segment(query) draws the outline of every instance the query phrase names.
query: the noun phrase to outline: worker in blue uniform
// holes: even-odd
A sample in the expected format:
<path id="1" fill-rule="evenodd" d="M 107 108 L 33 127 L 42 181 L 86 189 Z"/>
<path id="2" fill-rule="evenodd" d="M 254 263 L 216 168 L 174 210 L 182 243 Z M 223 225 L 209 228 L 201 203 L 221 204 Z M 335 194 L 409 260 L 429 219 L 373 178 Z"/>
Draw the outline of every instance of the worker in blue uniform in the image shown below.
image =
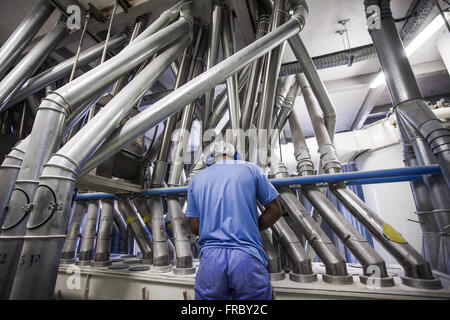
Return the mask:
<path id="1" fill-rule="evenodd" d="M 261 236 L 259 232 L 271 226 L 280 218 L 282 213 L 277 191 L 271 184 L 261 169 L 257 166 L 248 162 L 237 160 L 238 156 L 232 144 L 222 141 L 215 143 L 212 149 L 213 164 L 197 173 L 189 184 L 186 215 L 189 219 L 189 224 L 193 233 L 199 235 L 200 257 L 200 264 L 197 272 L 195 286 L 195 299 L 200 300 L 268 300 L 272 299 L 272 289 L 267 268 L 267 257 L 263 249 Z M 257 209 L 257 201 L 266 209 L 258 218 Z"/>

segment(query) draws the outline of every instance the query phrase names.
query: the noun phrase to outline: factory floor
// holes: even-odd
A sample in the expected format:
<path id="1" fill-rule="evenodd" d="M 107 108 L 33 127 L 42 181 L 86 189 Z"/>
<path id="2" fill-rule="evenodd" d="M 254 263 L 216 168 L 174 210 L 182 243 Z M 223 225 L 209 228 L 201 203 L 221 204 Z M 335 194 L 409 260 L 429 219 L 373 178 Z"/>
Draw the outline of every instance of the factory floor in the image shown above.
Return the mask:
<path id="1" fill-rule="evenodd" d="M 171 271 L 163 273 L 157 272 L 150 266 L 143 264 L 139 257 L 133 256 L 112 256 L 112 266 L 119 265 L 124 269 L 110 269 L 110 267 L 101 267 L 81 266 L 74 264 L 60 265 L 55 292 L 55 298 L 64 300 L 77 299 L 99 300 L 103 299 L 122 300 L 194 300 L 194 292 L 195 274 L 187 275 L 176 275 Z M 384 288 L 371 288 L 364 284 L 360 283 L 359 276 L 362 272 L 362 268 L 357 264 L 348 264 L 348 273 L 353 276 L 353 283 L 344 285 L 327 283 L 322 280 L 322 275 L 325 271 L 323 264 L 315 262 L 312 269 L 317 275 L 317 281 L 310 283 L 300 283 L 290 280 L 287 273 L 284 280 L 272 281 L 273 290 L 275 299 L 285 300 L 292 299 L 441 299 L 450 299 L 450 282 L 448 278 L 440 277 L 444 289 L 434 290 L 419 289 L 402 285 L 400 277 L 404 271 L 397 265 L 388 265 L 388 274 L 393 277 L 396 286 Z M 151 269 L 142 271 L 131 271 L 135 269 L 147 269 L 146 266 Z M 194 260 L 194 266 L 198 266 L 198 260 Z"/>

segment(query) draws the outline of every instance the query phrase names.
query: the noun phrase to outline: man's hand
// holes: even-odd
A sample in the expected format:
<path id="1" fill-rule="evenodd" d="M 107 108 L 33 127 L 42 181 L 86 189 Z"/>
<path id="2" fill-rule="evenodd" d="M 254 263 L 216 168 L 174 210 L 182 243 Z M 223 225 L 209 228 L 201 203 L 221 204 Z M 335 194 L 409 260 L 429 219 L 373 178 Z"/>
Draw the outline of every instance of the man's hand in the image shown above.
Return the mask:
<path id="1" fill-rule="evenodd" d="M 193 218 L 189 217 L 188 219 L 189 225 L 193 234 L 198 235 L 199 235 L 199 219 L 197 218 Z"/>
<path id="2" fill-rule="evenodd" d="M 282 215 L 282 211 L 280 203 L 277 197 L 275 199 L 265 206 L 265 210 L 262 214 L 258 219 L 258 227 L 260 231 L 262 231 L 272 226 Z"/>

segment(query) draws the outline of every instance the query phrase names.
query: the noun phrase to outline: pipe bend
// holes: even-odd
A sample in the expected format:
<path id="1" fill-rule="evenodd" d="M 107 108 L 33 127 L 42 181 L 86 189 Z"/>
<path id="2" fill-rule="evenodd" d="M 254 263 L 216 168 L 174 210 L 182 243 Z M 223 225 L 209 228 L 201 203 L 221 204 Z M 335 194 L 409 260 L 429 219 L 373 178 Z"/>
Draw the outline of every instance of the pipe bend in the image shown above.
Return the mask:
<path id="1" fill-rule="evenodd" d="M 63 95 L 56 91 L 50 91 L 48 95 L 44 98 L 43 98 L 38 110 L 43 110 L 50 109 L 64 114 L 66 118 L 72 113 L 73 109 L 71 105 L 68 101 L 69 100 L 65 99 Z"/>

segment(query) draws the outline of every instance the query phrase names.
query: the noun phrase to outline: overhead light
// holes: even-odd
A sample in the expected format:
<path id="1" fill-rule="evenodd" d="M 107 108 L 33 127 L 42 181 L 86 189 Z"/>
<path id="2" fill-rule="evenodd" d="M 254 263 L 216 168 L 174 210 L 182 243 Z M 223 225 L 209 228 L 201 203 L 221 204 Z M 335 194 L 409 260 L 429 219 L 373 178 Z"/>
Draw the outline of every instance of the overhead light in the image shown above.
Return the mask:
<path id="1" fill-rule="evenodd" d="M 438 15 L 435 19 L 424 28 L 419 34 L 405 49 L 405 52 L 408 58 L 414 53 L 429 39 L 442 27 L 444 26 L 445 22 L 442 16 Z M 385 82 L 385 77 L 383 72 L 381 71 L 373 81 L 370 85 L 370 88 L 374 89 L 378 87 Z M 448 13 L 446 13 L 446 16 L 448 20 Z"/>

